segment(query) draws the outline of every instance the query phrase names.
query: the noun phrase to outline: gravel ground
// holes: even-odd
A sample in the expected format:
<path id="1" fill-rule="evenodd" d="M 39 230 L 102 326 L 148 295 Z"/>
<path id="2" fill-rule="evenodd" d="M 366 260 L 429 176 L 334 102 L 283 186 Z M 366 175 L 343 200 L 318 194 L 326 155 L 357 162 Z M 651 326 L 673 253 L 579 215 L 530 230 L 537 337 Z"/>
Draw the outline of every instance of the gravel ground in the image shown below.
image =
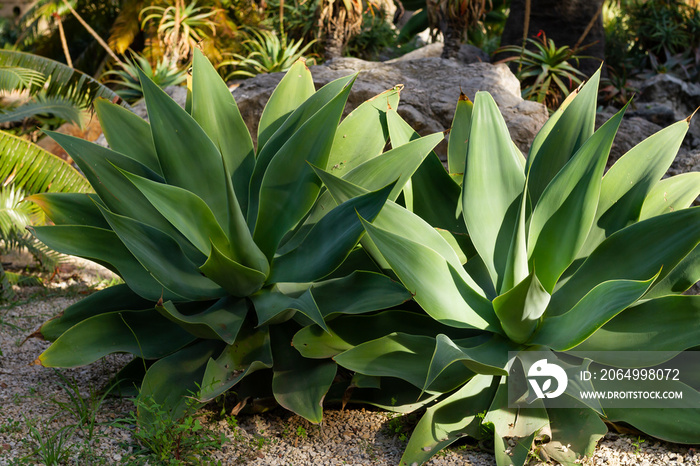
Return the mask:
<path id="1" fill-rule="evenodd" d="M 123 355 L 113 355 L 86 367 L 58 371 L 31 364 L 49 343 L 35 339 L 23 340 L 43 322 L 86 294 L 88 284 L 109 282 L 112 278 L 103 272 L 80 262 L 64 268 L 47 292 L 12 307 L 0 309 L 0 465 L 27 464 L 47 464 L 53 447 L 66 452 L 65 458 L 56 464 L 84 465 L 101 464 L 163 464 L 159 460 L 142 456 L 130 420 L 134 406 L 129 399 L 107 398 L 101 403 L 96 393 L 129 359 Z M 397 465 L 412 422 L 388 413 L 357 409 L 325 411 L 323 425 L 317 426 L 283 410 L 274 410 L 268 413 L 215 420 L 213 413 L 202 417 L 202 422 L 214 432 L 223 433 L 227 440 L 220 448 L 207 451 L 194 464 L 298 465 Z M 663 443 L 650 438 L 610 433 L 600 443 L 593 457 L 581 463 L 599 465 L 700 465 L 700 453 L 689 447 Z M 494 456 L 472 444 L 462 444 L 442 452 L 427 464 L 433 465 L 495 465 Z M 78 422 L 76 416 L 60 405 L 76 406 L 70 400 L 76 389 L 87 402 L 86 407 L 97 407 L 88 418 L 96 421 L 91 435 L 89 425 L 73 428 Z"/>

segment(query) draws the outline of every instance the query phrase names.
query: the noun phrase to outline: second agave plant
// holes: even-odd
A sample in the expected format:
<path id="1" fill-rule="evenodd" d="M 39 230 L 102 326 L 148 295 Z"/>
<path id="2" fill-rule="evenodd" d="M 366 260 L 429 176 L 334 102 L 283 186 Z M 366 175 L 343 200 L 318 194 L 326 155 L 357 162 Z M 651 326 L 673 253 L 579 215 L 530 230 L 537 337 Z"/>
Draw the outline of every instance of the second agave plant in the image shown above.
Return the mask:
<path id="1" fill-rule="evenodd" d="M 363 313 L 391 307 L 411 299 L 404 287 L 381 273 L 359 242 L 365 231 L 359 218 L 374 219 L 388 200 L 396 199 L 409 178 L 443 136 L 435 133 L 384 153 L 388 135 L 386 111 L 398 105 L 399 89 L 391 89 L 366 102 L 340 121 L 355 75 L 339 79 L 316 91 L 308 68 L 300 60 L 286 74 L 268 101 L 258 125 L 257 150 L 228 88 L 201 53 L 195 52 L 189 109 L 184 110 L 141 73 L 150 124 L 122 108 L 102 100 L 96 107 L 110 149 L 60 134 L 52 134 L 78 164 L 95 190 L 93 194 L 45 194 L 32 196 L 56 225 L 32 229 L 36 237 L 56 250 L 95 261 L 118 273 L 126 283 L 111 287 L 82 300 L 42 326 L 39 334 L 53 343 L 36 361 L 43 366 L 72 367 L 88 364 L 112 352 L 131 353 L 135 358 L 117 376 L 124 390 L 137 386 L 141 395 L 179 413 L 184 409 L 184 398 L 192 394 L 201 402 L 211 400 L 235 386 L 240 399 L 272 397 L 281 405 L 316 423 L 322 419 L 321 403 L 337 374 L 337 364 L 329 359 L 306 359 L 291 344 L 292 336 L 305 325 L 315 324 L 322 328 L 339 315 Z M 368 194 L 338 203 L 326 192 L 314 170 L 330 171 L 368 190 Z"/>
<path id="2" fill-rule="evenodd" d="M 603 364 L 632 368 L 640 359 L 621 363 L 617 352 L 663 351 L 667 360 L 699 346 L 700 297 L 681 294 L 700 279 L 700 207 L 689 207 L 700 193 L 700 173 L 689 173 L 662 180 L 688 129 L 689 119 L 676 123 L 635 146 L 605 174 L 606 160 L 625 109 L 594 132 L 598 73 L 586 85 L 570 96 L 539 132 L 526 159 L 513 143 L 495 102 L 488 93 L 478 93 L 473 104 L 464 96 L 458 103 L 448 146 L 449 175 L 431 155 L 413 176 L 405 208 L 389 202 L 374 220 L 364 219 L 367 236 L 361 240 L 387 270 L 392 270 L 410 292 L 419 309 L 403 304 L 404 311 L 389 310 L 363 316 L 342 316 L 328 323 L 330 335 L 312 323 L 294 336 L 294 344 L 307 357 L 332 357 L 340 365 L 355 372 L 358 400 L 382 405 L 374 391 L 390 390 L 395 403 L 386 408 L 406 412 L 426 408 L 409 441 L 401 465 L 420 464 L 464 435 L 482 439 L 489 433 L 498 466 L 524 465 L 533 448 L 544 457 L 572 465 L 591 455 L 598 440 L 607 432 L 606 422 L 622 422 L 660 439 L 680 443 L 700 443 L 698 381 L 670 382 L 665 386 L 684 390 L 682 399 L 641 409 L 599 405 L 576 397 L 573 387 L 562 396 L 571 398 L 569 408 L 561 409 L 540 398 L 523 408 L 509 403 L 508 386 L 514 361 L 508 352 L 544 353 L 563 367 L 585 369 Z M 338 203 L 369 193 L 367 189 L 319 170 L 320 175 Z M 416 136 L 394 111 L 386 114 L 393 146 L 401 148 Z M 617 390 L 656 390 L 654 380 L 618 380 Z M 569 350 L 606 353 L 583 360 L 564 353 Z M 593 379 L 584 386 L 591 390 L 608 390 L 612 384 Z"/>

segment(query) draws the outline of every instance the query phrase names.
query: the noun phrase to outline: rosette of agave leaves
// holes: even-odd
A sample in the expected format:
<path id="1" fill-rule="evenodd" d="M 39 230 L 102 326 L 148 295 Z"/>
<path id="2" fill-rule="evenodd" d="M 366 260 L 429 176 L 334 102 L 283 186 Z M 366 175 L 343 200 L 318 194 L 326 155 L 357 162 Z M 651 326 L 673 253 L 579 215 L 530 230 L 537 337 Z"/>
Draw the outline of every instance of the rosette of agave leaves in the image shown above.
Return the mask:
<path id="1" fill-rule="evenodd" d="M 111 353 L 131 353 L 135 358 L 116 376 L 125 392 L 135 385 L 141 396 L 180 414 L 191 395 L 204 404 L 234 387 L 241 400 L 269 397 L 312 422 L 321 422 L 323 398 L 336 377 L 343 379 L 332 359 L 305 359 L 290 343 L 295 332 L 312 323 L 324 329 L 338 315 L 366 313 L 398 305 L 411 298 L 403 286 L 381 272 L 359 242 L 364 233 L 361 218 L 375 219 L 387 201 L 397 198 L 414 172 L 444 135 L 439 132 L 384 152 L 388 136 L 386 111 L 397 108 L 400 88 L 391 89 L 362 104 L 340 121 L 356 75 L 338 79 L 316 91 L 308 68 L 300 60 L 286 74 L 272 94 L 259 120 L 256 149 L 231 93 L 201 52 L 195 51 L 191 95 L 185 111 L 148 79 L 140 74 L 150 123 L 105 100 L 95 106 L 110 149 L 68 136 L 51 132 L 76 162 L 94 188 L 93 194 L 44 194 L 31 196 L 56 225 L 31 229 L 34 235 L 51 248 L 98 262 L 119 274 L 125 283 L 102 290 L 73 305 L 41 327 L 39 334 L 53 343 L 36 361 L 43 366 L 72 367 L 89 364 Z M 313 170 L 328 170 L 368 192 L 336 204 Z"/>
<path id="2" fill-rule="evenodd" d="M 550 409 L 539 399 L 528 408 L 509 408 L 507 396 L 508 351 L 549 351 L 565 368 L 583 369 L 606 360 L 572 363 L 564 351 L 683 351 L 700 347 L 700 297 L 681 294 L 700 279 L 700 207 L 689 207 L 700 193 L 700 173 L 689 173 L 662 179 L 680 146 L 691 119 L 683 120 L 642 141 L 605 173 L 606 162 L 625 108 L 594 132 L 598 73 L 555 112 L 536 137 L 526 160 L 511 140 L 503 118 L 490 94 L 478 92 L 473 104 L 465 97 L 459 99 L 449 139 L 448 157 L 449 175 L 431 155 L 413 176 L 403 207 L 389 202 L 375 219 L 364 219 L 366 250 L 380 253 L 378 263 L 398 276 L 421 309 L 391 310 L 360 316 L 342 316 L 328 323 L 329 332 L 312 324 L 295 335 L 294 344 L 305 357 L 329 357 L 355 373 L 356 397 L 403 413 L 426 408 L 409 441 L 400 464 L 420 464 L 462 436 L 480 438 L 490 432 L 498 465 L 523 465 L 534 447 L 540 455 L 569 465 L 590 454 L 607 429 L 604 421 L 625 423 L 659 439 L 681 443 L 700 443 L 700 393 L 693 390 L 673 408 L 636 409 L 606 408 L 572 399 L 573 409 Z M 366 188 L 317 169 L 337 203 L 370 193 Z M 392 109 L 386 115 L 393 147 L 401 147 L 418 137 Z M 619 390 L 654 390 L 653 381 L 617 381 Z M 393 404 L 370 394 L 381 389 L 392 391 Z M 605 387 L 594 381 L 589 389 Z"/>

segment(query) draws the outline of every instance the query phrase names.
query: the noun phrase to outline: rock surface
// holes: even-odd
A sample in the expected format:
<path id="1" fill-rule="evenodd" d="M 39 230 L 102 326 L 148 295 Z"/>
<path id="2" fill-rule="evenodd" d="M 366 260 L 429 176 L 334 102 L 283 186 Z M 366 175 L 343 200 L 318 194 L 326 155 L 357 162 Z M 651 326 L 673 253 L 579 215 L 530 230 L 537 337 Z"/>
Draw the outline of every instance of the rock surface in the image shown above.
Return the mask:
<path id="1" fill-rule="evenodd" d="M 341 58 L 324 65 L 310 67 L 316 86 L 320 87 L 333 80 L 357 71 L 361 72 L 350 95 L 346 111 L 350 111 L 366 100 L 398 84 L 404 84 L 398 113 L 422 135 L 445 130 L 450 127 L 460 89 L 472 100 L 478 90 L 490 92 L 503 114 L 512 138 L 521 150 L 526 153 L 534 137 L 549 116 L 544 105 L 522 99 L 518 81 L 505 65 L 493 65 L 486 63 L 464 64 L 454 60 L 445 60 L 435 57 L 405 60 L 389 63 L 369 62 L 352 58 Z M 233 93 L 252 134 L 257 134 L 257 123 L 269 96 L 282 77 L 282 72 L 257 76 L 243 82 Z M 442 143 L 437 150 L 439 154 L 446 154 L 446 144 Z"/>

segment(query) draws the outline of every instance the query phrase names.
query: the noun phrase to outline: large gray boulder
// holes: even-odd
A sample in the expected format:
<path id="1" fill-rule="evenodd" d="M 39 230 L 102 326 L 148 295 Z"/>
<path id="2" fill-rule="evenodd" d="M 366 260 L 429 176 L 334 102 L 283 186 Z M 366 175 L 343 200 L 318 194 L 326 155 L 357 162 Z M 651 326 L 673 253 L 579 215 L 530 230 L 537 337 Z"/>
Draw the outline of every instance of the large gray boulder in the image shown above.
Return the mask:
<path id="1" fill-rule="evenodd" d="M 544 105 L 522 99 L 518 80 L 505 65 L 493 65 L 486 63 L 465 64 L 454 60 L 446 60 L 436 57 L 412 60 L 404 60 L 391 63 L 369 62 L 353 58 L 341 58 L 323 65 L 310 67 L 317 89 L 333 80 L 360 71 L 360 75 L 353 87 L 346 109 L 348 113 L 364 101 L 398 84 L 403 84 L 398 112 L 412 127 L 422 135 L 445 130 L 450 128 L 456 104 L 461 90 L 473 101 L 476 91 L 489 91 L 503 114 L 512 138 L 521 150 L 526 153 L 534 137 L 549 116 Z M 241 112 L 253 135 L 257 134 L 257 123 L 267 100 L 275 87 L 282 77 L 283 73 L 260 75 L 244 81 L 233 92 Z M 437 152 L 443 156 L 446 152 L 446 143 L 439 145 Z"/>

